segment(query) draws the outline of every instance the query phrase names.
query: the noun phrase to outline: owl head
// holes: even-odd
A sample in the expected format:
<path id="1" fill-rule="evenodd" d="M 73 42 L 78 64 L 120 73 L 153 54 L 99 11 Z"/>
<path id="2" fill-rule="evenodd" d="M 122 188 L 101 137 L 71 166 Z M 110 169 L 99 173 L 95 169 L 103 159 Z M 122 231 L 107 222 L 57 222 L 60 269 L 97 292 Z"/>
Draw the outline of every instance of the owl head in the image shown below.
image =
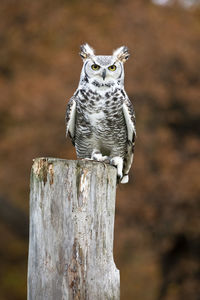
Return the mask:
<path id="1" fill-rule="evenodd" d="M 81 76 L 82 79 L 85 78 L 89 79 L 90 81 L 94 81 L 102 85 L 113 84 L 116 82 L 123 84 L 124 80 L 124 64 L 129 56 L 128 47 L 122 46 L 114 51 L 112 55 L 109 56 L 105 55 L 96 55 L 93 49 L 87 44 L 83 44 L 85 45 L 81 45 L 81 49 L 80 54 L 83 60 L 83 66 Z"/>

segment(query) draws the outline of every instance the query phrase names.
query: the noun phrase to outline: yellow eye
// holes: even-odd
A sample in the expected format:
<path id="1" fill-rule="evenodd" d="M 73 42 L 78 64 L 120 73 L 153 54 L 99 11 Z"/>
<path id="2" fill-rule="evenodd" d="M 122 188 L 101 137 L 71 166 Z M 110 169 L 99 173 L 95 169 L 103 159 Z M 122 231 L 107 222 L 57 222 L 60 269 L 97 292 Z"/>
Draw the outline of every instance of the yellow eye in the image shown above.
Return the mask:
<path id="1" fill-rule="evenodd" d="M 100 69 L 100 66 L 96 64 L 93 64 L 91 67 L 92 69 L 96 71 Z"/>
<path id="2" fill-rule="evenodd" d="M 107 68 L 111 71 L 115 71 L 117 67 L 114 65 L 112 65 Z"/>

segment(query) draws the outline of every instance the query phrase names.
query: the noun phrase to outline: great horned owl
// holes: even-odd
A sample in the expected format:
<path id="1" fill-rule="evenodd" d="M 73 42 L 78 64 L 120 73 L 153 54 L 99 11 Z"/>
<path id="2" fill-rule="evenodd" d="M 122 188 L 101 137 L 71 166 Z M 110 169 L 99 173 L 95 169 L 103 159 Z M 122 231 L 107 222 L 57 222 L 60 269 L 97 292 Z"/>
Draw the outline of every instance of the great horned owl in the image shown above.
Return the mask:
<path id="1" fill-rule="evenodd" d="M 127 47 L 123 46 L 114 51 L 112 56 L 103 56 L 95 55 L 94 51 L 87 43 L 81 46 L 80 56 L 84 59 L 78 88 L 68 103 L 66 114 L 66 136 L 68 132 L 72 142 L 75 147 L 78 158 L 86 159 L 90 159 L 103 162 L 108 162 L 117 167 L 117 172 L 118 180 L 122 183 L 128 183 L 128 173 L 132 164 L 134 148 L 134 142 L 136 133 L 135 128 L 135 116 L 133 107 L 124 89 L 124 68 L 123 63 L 128 59 L 129 55 Z"/>

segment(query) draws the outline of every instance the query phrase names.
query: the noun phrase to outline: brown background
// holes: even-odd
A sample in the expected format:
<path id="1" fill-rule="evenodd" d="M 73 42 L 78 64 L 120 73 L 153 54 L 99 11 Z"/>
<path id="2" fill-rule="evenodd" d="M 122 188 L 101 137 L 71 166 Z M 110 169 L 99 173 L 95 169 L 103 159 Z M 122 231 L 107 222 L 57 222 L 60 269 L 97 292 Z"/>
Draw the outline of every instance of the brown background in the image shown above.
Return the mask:
<path id="1" fill-rule="evenodd" d="M 61 0 L 55 1 L 2 0 L 0 4 L 0 172 L 0 265 L 0 300 L 26 300 L 26 281 L 28 234 L 29 184 L 30 168 L 34 157 L 46 156 L 75 159 L 75 151 L 69 140 L 65 140 L 65 124 L 64 120 L 66 103 L 77 87 L 82 63 L 78 53 L 80 44 L 87 42 L 96 49 L 96 54 L 111 54 L 114 49 L 122 45 L 128 45 L 131 56 L 125 67 L 126 74 L 125 85 L 128 94 L 134 102 L 137 120 L 137 138 L 134 164 L 131 170 L 130 181 L 128 185 L 119 185 L 117 194 L 114 253 L 116 263 L 121 272 L 121 300 L 192 300 L 200 299 L 200 166 L 199 157 L 200 141 L 198 137 L 200 126 L 199 114 L 200 76 L 200 11 L 198 7 L 186 9 L 176 4 L 163 7 L 155 5 L 146 0 L 74 1 Z"/>

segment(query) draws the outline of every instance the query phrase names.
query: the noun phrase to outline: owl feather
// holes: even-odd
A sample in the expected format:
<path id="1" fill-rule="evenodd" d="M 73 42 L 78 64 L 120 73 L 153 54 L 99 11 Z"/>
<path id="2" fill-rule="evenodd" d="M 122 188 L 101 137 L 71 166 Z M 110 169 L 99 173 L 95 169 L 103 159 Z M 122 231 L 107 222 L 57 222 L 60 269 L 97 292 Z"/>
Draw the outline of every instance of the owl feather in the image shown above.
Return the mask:
<path id="1" fill-rule="evenodd" d="M 86 43 L 80 46 L 80 55 L 84 60 L 92 57 L 93 55 L 94 57 L 94 49 L 91 47 Z"/>
<path id="2" fill-rule="evenodd" d="M 125 46 L 123 46 L 117 49 L 113 52 L 113 56 L 115 56 L 118 60 L 124 62 L 122 63 L 126 62 L 130 55 L 127 47 Z"/>
<path id="3" fill-rule="evenodd" d="M 133 106 L 126 93 L 124 87 L 124 62 L 128 59 L 129 55 L 127 47 L 123 46 L 114 51 L 112 55 L 95 55 L 94 49 L 87 44 L 83 44 L 81 48 L 80 54 L 83 59 L 83 67 L 81 73 L 79 85 L 73 96 L 68 103 L 66 113 L 66 135 L 69 135 L 75 147 L 78 158 L 96 160 L 102 162 L 108 162 L 116 167 L 118 180 L 123 183 L 128 182 L 128 174 L 133 160 L 134 146 L 136 133 L 135 128 L 135 115 Z"/>

